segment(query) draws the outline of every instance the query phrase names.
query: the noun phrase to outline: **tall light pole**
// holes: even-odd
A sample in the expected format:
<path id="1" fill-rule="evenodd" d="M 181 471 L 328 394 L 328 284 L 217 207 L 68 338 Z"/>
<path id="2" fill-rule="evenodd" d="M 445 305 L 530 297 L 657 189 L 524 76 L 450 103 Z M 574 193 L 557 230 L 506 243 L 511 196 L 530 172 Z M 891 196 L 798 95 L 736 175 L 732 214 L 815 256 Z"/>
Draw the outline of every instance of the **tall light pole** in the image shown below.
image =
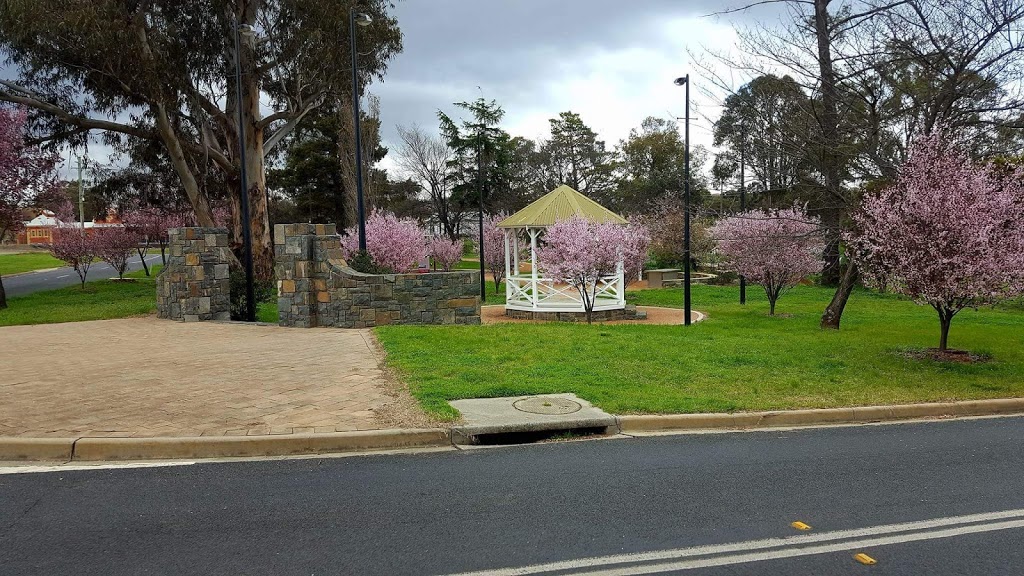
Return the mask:
<path id="1" fill-rule="evenodd" d="M 740 209 L 741 213 L 746 213 L 745 178 L 745 156 L 746 134 L 746 125 L 744 120 L 741 124 L 741 152 L 740 175 Z M 746 282 L 744 274 L 739 276 L 740 288 L 740 304 L 744 305 L 746 301 Z"/>
<path id="2" fill-rule="evenodd" d="M 478 202 L 478 238 L 480 249 L 479 259 L 480 259 L 480 276 L 481 304 L 486 302 L 485 254 L 484 231 L 484 208 L 483 155 L 484 146 L 483 137 L 483 123 L 482 119 L 477 135 L 477 155 L 478 167 L 477 180 Z"/>
<path id="3" fill-rule="evenodd" d="M 246 313 L 245 320 L 251 322 L 256 321 L 256 311 L 250 213 L 247 175 L 242 86 L 240 47 L 240 37 L 244 29 L 247 34 L 252 34 L 252 28 L 236 20 L 234 37 L 235 57 L 236 92 L 238 113 L 238 134 L 240 173 L 240 213 L 243 241 L 243 263 L 246 279 Z"/>
<path id="4" fill-rule="evenodd" d="M 356 25 L 364 27 L 372 23 L 372 18 L 368 14 L 356 12 L 354 6 L 350 11 L 350 41 L 352 76 L 352 93 L 355 146 L 355 158 L 358 241 L 359 251 L 366 252 L 365 212 L 364 201 L 362 167 L 361 133 L 360 126 L 360 102 L 358 76 L 358 58 L 356 38 Z"/>
<path id="5" fill-rule="evenodd" d="M 684 157 L 685 161 L 684 184 L 684 325 L 689 326 L 691 322 L 691 234 L 690 217 L 691 205 L 690 182 L 690 159 L 689 118 L 690 110 L 689 103 L 690 85 L 688 73 L 685 77 L 677 78 L 674 82 L 677 86 L 685 86 L 685 118 L 684 130 L 685 146 Z"/>

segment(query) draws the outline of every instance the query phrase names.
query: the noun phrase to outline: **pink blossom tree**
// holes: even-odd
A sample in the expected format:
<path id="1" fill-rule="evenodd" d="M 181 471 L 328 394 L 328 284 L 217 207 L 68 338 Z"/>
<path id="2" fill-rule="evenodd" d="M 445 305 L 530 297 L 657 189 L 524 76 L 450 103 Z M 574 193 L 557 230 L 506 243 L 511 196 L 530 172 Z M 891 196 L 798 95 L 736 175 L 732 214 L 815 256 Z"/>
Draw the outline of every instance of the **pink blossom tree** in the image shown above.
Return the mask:
<path id="1" fill-rule="evenodd" d="M 26 111 L 22 109 L 0 108 L 0 240 L 11 234 L 17 234 L 23 227 L 23 211 L 34 206 L 53 203 L 59 194 L 59 181 L 56 170 L 58 159 L 56 154 L 44 151 L 37 146 L 28 145 L 25 140 Z M 0 310 L 7 307 L 5 291 L 0 277 Z"/>
<path id="2" fill-rule="evenodd" d="M 96 257 L 94 237 L 83 233 L 81 228 L 66 224 L 60 224 L 53 230 L 50 248 L 50 253 L 56 258 L 63 261 L 67 266 L 72 267 L 79 277 L 81 282 L 81 287 L 84 289 L 89 270 Z"/>
<path id="3" fill-rule="evenodd" d="M 592 323 L 592 317 L 599 281 L 602 277 L 615 274 L 628 248 L 629 241 L 625 227 L 612 223 L 595 224 L 579 216 L 574 216 L 568 219 L 558 221 L 546 230 L 543 245 L 536 250 L 540 268 L 551 277 L 563 279 L 579 293 L 583 302 L 588 323 Z"/>
<path id="4" fill-rule="evenodd" d="M 648 253 L 651 243 L 651 236 L 649 230 L 641 221 L 631 219 L 625 230 L 626 240 L 623 257 L 625 279 L 627 283 L 641 278 L 648 257 Z"/>
<path id="5" fill-rule="evenodd" d="M 148 206 L 131 209 L 125 212 L 122 218 L 125 228 L 136 237 L 136 249 L 146 275 L 150 276 L 150 270 L 146 260 L 150 247 L 154 245 L 159 246 L 165 264 L 165 253 L 168 240 L 168 230 L 179 225 L 180 218 L 156 207 Z"/>
<path id="6" fill-rule="evenodd" d="M 89 237 L 95 256 L 110 265 L 118 274 L 118 280 L 124 280 L 124 274 L 128 269 L 131 255 L 136 250 L 138 239 L 136 235 L 124 226 L 113 226 L 96 229 Z"/>
<path id="7" fill-rule="evenodd" d="M 975 164 L 941 132 L 917 139 L 911 148 L 908 161 L 902 166 L 895 184 L 865 198 L 860 211 L 854 215 L 856 232 L 846 237 L 868 285 L 888 287 L 936 310 L 940 321 L 939 351 L 947 351 L 950 322 L 964 308 L 986 305 L 1024 293 L 1024 170 L 1019 169 L 1007 176 L 1000 174 L 992 166 Z"/>
<path id="8" fill-rule="evenodd" d="M 392 272 L 403 272 L 414 270 L 420 262 L 427 258 L 426 232 L 413 218 L 399 218 L 390 212 L 375 210 L 366 221 L 366 241 L 368 254 L 375 265 Z M 346 230 L 341 242 L 346 259 L 352 260 L 358 253 L 358 236 L 355 227 Z"/>
<path id="9" fill-rule="evenodd" d="M 499 292 L 501 282 L 505 280 L 506 261 L 505 244 L 505 233 L 503 229 L 498 227 L 499 223 L 508 217 L 507 213 L 502 212 L 485 217 L 483 223 L 484 228 L 483 232 L 484 246 L 481 256 L 484 260 L 485 267 L 492 275 L 495 286 L 495 294 Z"/>
<path id="10" fill-rule="evenodd" d="M 717 241 L 717 248 L 725 263 L 733 266 L 737 273 L 746 277 L 748 281 L 759 284 L 764 288 L 770 307 L 769 315 L 774 315 L 777 301 L 783 294 L 807 276 L 821 270 L 822 256 L 825 244 L 818 219 L 807 214 L 803 207 L 780 210 L 751 211 L 726 218 L 714 225 L 711 230 L 712 237 Z"/>
<path id="11" fill-rule="evenodd" d="M 431 240 L 428 248 L 429 254 L 435 265 L 440 267 L 443 271 L 447 272 L 451 271 L 453 267 L 461 261 L 463 249 L 463 243 L 458 240 L 452 241 L 446 236 L 434 236 Z"/>

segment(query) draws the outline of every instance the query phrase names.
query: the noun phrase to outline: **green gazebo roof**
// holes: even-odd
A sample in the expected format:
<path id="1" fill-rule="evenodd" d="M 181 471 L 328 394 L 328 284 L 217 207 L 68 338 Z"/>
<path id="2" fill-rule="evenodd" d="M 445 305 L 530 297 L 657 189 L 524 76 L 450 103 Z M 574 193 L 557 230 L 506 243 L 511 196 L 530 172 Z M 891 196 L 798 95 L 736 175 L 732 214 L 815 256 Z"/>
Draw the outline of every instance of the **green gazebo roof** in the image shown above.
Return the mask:
<path id="1" fill-rule="evenodd" d="M 524 228 L 528 227 L 537 228 L 548 227 L 559 221 L 578 215 L 589 221 L 597 223 L 607 223 L 628 224 L 625 219 L 575 190 L 567 185 L 562 185 L 502 221 L 497 225 L 501 228 Z"/>

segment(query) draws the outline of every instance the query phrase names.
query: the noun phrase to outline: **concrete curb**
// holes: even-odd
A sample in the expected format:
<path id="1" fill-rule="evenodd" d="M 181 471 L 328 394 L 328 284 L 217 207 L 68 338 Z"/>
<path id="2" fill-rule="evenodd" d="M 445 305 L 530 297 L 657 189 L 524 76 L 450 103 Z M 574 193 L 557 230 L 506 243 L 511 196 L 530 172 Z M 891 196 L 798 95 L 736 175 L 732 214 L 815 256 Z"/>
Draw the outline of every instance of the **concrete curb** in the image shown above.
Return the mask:
<path id="1" fill-rule="evenodd" d="M 981 416 L 1005 414 L 1024 413 L 1024 398 L 983 400 L 882 406 L 759 412 L 745 412 L 710 414 L 638 415 L 617 416 L 620 431 L 624 433 L 637 432 L 663 432 L 711 429 L 747 429 L 835 424 L 868 423 L 924 418 Z"/>
<path id="2" fill-rule="evenodd" d="M 51 272 L 54 271 L 59 270 L 66 267 L 54 267 L 56 268 L 40 269 L 27 271 L 14 274 L 4 274 L 2 278 L 12 278 L 34 274 L 39 273 Z"/>
<path id="3" fill-rule="evenodd" d="M 76 438 L 33 438 L 11 437 L 0 437 L 0 461 L 42 460 L 49 461 L 71 461 Z"/>
<path id="4" fill-rule="evenodd" d="M 315 434 L 263 435 L 257 436 L 116 438 L 94 437 L 70 438 L 0 438 L 0 461 L 32 460 L 91 461 L 148 460 L 182 458 L 213 458 L 302 455 L 419 447 L 451 446 L 450 432 L 446 429 L 392 429 Z"/>

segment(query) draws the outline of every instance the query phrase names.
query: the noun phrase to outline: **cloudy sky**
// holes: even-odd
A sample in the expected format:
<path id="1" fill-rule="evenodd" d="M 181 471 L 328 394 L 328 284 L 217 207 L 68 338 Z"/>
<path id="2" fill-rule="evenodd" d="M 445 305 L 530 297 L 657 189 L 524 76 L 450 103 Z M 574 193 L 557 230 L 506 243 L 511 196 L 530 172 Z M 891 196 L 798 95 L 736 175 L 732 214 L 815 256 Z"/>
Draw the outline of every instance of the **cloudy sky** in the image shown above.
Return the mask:
<path id="1" fill-rule="evenodd" d="M 735 48 L 734 19 L 704 16 L 724 7 L 713 0 L 427 0 L 401 0 L 394 10 L 404 35 L 404 51 L 390 64 L 385 80 L 368 88 L 380 98 L 385 143 L 394 142 L 396 125 L 418 124 L 436 131 L 438 109 L 455 115 L 453 103 L 483 97 L 497 100 L 507 113 L 502 127 L 514 135 L 536 138 L 548 136 L 548 119 L 565 110 L 573 110 L 611 146 L 623 138 L 647 116 L 683 116 L 683 89 L 672 84 L 672 80 L 689 72 L 695 83 L 703 81 L 687 53 L 709 49 L 728 52 Z M 696 144 L 711 144 L 710 123 L 704 116 L 717 117 L 715 103 L 695 90 L 690 94 L 701 113 L 691 123 L 691 140 Z"/>

